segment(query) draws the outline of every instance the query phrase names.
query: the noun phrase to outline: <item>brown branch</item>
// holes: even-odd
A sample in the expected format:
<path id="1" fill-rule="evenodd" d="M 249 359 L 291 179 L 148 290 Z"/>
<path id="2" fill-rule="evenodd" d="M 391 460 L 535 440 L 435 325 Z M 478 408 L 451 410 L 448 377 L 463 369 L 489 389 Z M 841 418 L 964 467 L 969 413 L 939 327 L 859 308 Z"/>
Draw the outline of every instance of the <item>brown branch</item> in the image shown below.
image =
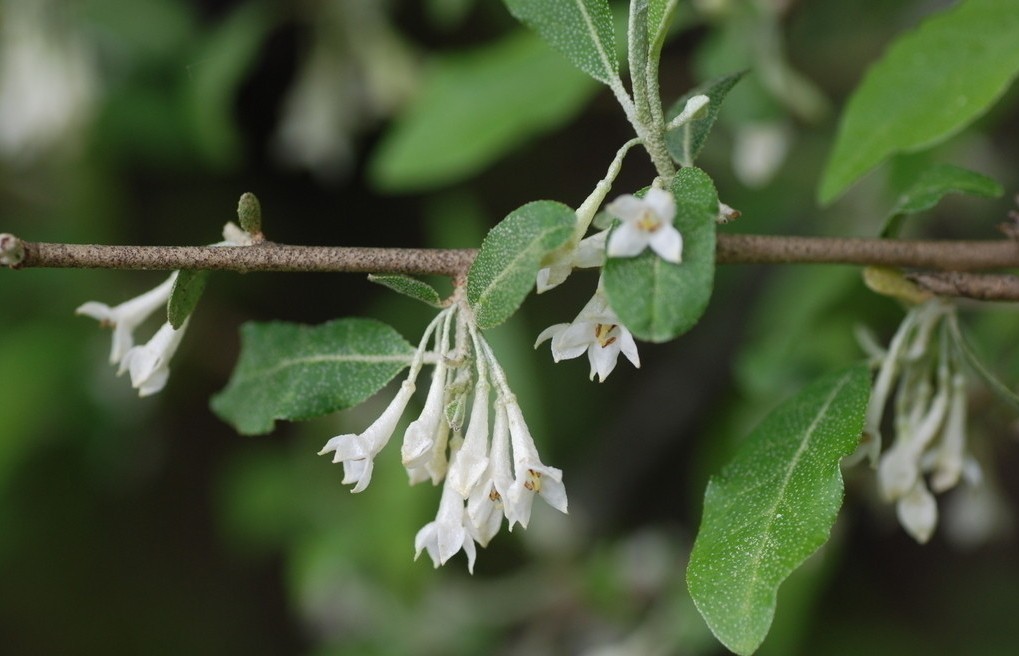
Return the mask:
<path id="1" fill-rule="evenodd" d="M 884 239 L 741 235 L 719 234 L 716 259 L 720 263 L 814 263 L 868 265 L 950 270 L 972 270 L 996 268 L 1019 267 L 1019 243 L 1009 240 L 979 241 L 917 241 Z"/>
<path id="2" fill-rule="evenodd" d="M 225 247 L 191 246 L 103 246 L 24 242 L 10 235 L 2 235 L 0 263 L 13 267 L 155 269 L 159 270 L 196 269 L 247 271 L 356 272 L 463 275 L 477 252 L 473 249 L 413 249 L 295 246 L 264 242 L 253 246 Z M 721 264 L 754 263 L 815 263 L 886 266 L 957 271 L 1019 267 L 1019 243 L 1009 240 L 981 241 L 929 241 L 718 234 L 717 261 Z"/>
<path id="3" fill-rule="evenodd" d="M 1019 277 L 1011 275 L 993 274 L 979 274 L 959 272 L 914 272 L 905 277 L 931 293 L 943 296 L 957 296 L 982 300 L 1007 301 L 1019 301 Z"/>
<path id="4" fill-rule="evenodd" d="M 55 268 L 95 268 L 165 270 L 188 269 L 229 270 L 242 272 L 255 271 L 401 273 L 458 276 L 470 266 L 476 251 L 469 249 L 416 249 L 296 246 L 264 242 L 250 246 L 115 246 L 20 242 L 22 249 L 21 258 L 9 263 L 12 268 L 44 267 Z"/>

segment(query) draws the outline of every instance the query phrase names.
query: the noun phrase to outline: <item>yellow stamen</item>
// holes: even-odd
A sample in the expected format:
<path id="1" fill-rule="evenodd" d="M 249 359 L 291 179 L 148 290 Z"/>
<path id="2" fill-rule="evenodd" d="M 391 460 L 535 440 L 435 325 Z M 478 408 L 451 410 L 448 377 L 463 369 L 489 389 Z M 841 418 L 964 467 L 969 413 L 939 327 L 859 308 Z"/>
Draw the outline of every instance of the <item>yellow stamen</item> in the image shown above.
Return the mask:
<path id="1" fill-rule="evenodd" d="M 636 226 L 641 230 L 647 232 L 654 232 L 661 228 L 662 224 L 661 220 L 655 212 L 649 209 L 645 209 L 641 214 L 639 218 L 636 222 Z"/>
<path id="2" fill-rule="evenodd" d="M 595 329 L 595 337 L 599 344 L 602 348 L 606 347 L 614 343 L 617 339 L 619 335 L 611 335 L 612 331 L 616 328 L 616 324 L 596 324 Z"/>

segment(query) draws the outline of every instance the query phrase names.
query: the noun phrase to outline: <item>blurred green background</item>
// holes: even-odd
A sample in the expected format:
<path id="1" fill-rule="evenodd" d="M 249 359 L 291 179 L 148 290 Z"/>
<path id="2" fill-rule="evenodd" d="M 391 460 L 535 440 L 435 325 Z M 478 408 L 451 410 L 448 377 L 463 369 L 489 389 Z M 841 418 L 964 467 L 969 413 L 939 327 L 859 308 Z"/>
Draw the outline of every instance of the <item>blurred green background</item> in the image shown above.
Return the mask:
<path id="1" fill-rule="evenodd" d="M 439 490 L 407 487 L 395 449 L 382 452 L 371 488 L 356 497 L 340 484 L 341 470 L 314 454 L 332 434 L 362 430 L 389 400 L 392 388 L 356 409 L 256 438 L 240 438 L 208 411 L 208 397 L 224 386 L 236 358 L 241 322 L 274 319 L 316 323 L 340 316 L 370 316 L 388 321 L 414 342 L 429 312 L 352 274 L 215 274 L 160 395 L 140 400 L 107 364 L 109 334 L 73 310 L 88 299 L 115 305 L 163 281 L 161 273 L 44 270 L 0 271 L 0 651 L 6 654 L 722 654 L 686 595 L 683 574 L 707 478 L 764 413 L 817 374 L 861 357 L 851 329 L 862 322 L 886 338 L 902 316 L 895 303 L 868 293 L 851 267 L 723 267 L 708 315 L 692 332 L 670 345 L 640 345 L 641 370 L 621 364 L 605 384 L 588 383 L 586 361 L 553 366 L 547 349 L 530 348 L 542 327 L 572 319 L 591 293 L 595 278 L 580 272 L 491 334 L 547 462 L 565 470 L 571 514 L 537 513 L 529 530 L 499 535 L 469 575 L 460 555 L 439 571 L 412 559 L 414 533 L 434 515 Z M 495 0 L 304 0 L 297 2 L 146 0 L 0 0 L 0 229 L 33 241 L 198 245 L 215 241 L 245 190 L 260 196 L 268 238 L 291 244 L 475 247 L 488 228 L 516 206 L 541 197 L 579 205 L 630 133 L 613 99 L 520 29 Z M 1019 190 L 1019 135 L 1014 88 L 978 125 L 927 153 L 899 158 L 868 178 L 832 208 L 820 210 L 812 200 L 842 102 L 889 40 L 947 2 L 704 0 L 683 3 L 662 66 L 666 102 L 709 77 L 748 67 L 752 74 L 734 91 L 699 164 L 715 177 L 722 199 L 744 213 L 732 232 L 875 235 L 899 185 L 927 161 L 945 161 L 973 168 Z M 1019 566 L 1013 529 L 1019 487 L 1015 416 L 974 387 L 968 439 L 988 475 L 986 489 L 955 491 L 938 500 L 943 520 L 932 543 L 920 548 L 900 530 L 865 467 L 847 472 L 847 502 L 831 543 L 781 588 L 776 622 L 761 654 L 1013 654 L 1018 636 Z M 1013 202 L 951 198 L 908 229 L 914 235 L 991 238 Z M 1004 380 L 1019 381 L 1015 307 L 966 307 L 965 319 Z M 620 193 L 646 186 L 654 171 L 640 155 L 630 155 L 615 188 Z"/>

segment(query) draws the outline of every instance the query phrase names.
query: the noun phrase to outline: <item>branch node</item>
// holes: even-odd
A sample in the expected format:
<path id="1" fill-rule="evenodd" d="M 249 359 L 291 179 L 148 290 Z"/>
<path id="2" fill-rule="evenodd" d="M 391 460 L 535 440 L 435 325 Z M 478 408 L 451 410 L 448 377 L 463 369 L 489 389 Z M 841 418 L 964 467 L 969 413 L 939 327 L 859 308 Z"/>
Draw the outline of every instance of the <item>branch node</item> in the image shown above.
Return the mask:
<path id="1" fill-rule="evenodd" d="M 0 236 L 0 265 L 12 268 L 18 268 L 25 258 L 25 247 L 23 242 L 17 237 L 9 233 L 2 233 Z"/>

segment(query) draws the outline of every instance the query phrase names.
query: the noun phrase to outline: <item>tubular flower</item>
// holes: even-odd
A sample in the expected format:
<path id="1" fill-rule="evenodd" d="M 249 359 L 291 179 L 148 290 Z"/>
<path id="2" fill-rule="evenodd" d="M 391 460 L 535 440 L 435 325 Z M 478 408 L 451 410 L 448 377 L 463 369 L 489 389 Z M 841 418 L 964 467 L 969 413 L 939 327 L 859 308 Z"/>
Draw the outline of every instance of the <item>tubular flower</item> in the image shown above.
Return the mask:
<path id="1" fill-rule="evenodd" d="M 966 449 L 967 390 L 958 343 L 958 328 L 954 307 L 935 298 L 910 309 L 886 351 L 868 339 L 866 346 L 878 371 L 866 416 L 864 439 L 857 453 L 846 464 L 866 455 L 876 467 L 878 488 L 884 499 L 896 505 L 896 513 L 901 525 L 917 541 L 923 543 L 930 539 L 938 523 L 938 508 L 934 493 L 946 492 L 964 479 L 973 486 L 980 483 L 979 466 Z M 881 424 L 887 405 L 893 406 L 894 443 L 882 453 Z"/>
<path id="2" fill-rule="evenodd" d="M 400 390 L 382 414 L 361 434 L 344 434 L 331 438 L 319 452 L 319 456 L 330 452 L 334 452 L 333 463 L 342 462 L 344 467 L 343 484 L 356 483 L 351 492 L 356 493 L 363 491 L 371 481 L 374 457 L 385 447 L 395 430 L 398 422 L 402 416 L 415 389 L 414 380 L 408 379 L 402 383 Z"/>
<path id="3" fill-rule="evenodd" d="M 422 413 L 405 430 L 401 454 L 411 485 L 428 480 L 443 487 L 436 518 L 420 529 L 415 538 L 415 559 L 426 551 L 437 568 L 462 550 L 467 556 L 469 570 L 473 571 L 477 545 L 486 546 L 500 530 L 504 516 L 511 528 L 518 523 L 526 527 L 536 494 L 565 514 L 568 504 L 560 470 L 543 464 L 501 366 L 473 322 L 473 316 L 468 306 L 457 304 L 440 312 L 426 331 L 411 364 L 411 371 L 396 397 L 377 420 L 362 433 L 338 435 L 329 440 L 319 454 L 334 453 L 333 462 L 344 463 L 344 484 L 355 483 L 354 492 L 363 491 L 370 481 L 374 458 L 389 440 L 414 391 L 414 381 L 426 358 L 435 365 Z M 434 350 L 424 350 L 430 342 Z"/>
<path id="4" fill-rule="evenodd" d="M 173 287 L 177 274 L 175 272 L 162 283 L 153 289 L 125 302 L 113 307 L 94 301 L 87 302 L 77 308 L 75 313 L 93 318 L 100 321 L 101 325 L 114 328 L 109 362 L 114 365 L 119 364 L 126 354 L 134 345 L 133 334 L 137 327 L 159 309 L 166 305 Z"/>
<path id="5" fill-rule="evenodd" d="M 554 361 L 579 357 L 587 352 L 591 366 L 590 373 L 591 380 L 597 374 L 601 383 L 615 368 L 620 352 L 638 369 L 640 365 L 636 344 L 632 335 L 620 322 L 603 295 L 599 290 L 571 323 L 556 324 L 545 329 L 537 338 L 535 348 L 550 339 Z"/>
<path id="6" fill-rule="evenodd" d="M 187 326 L 187 319 L 180 329 L 175 329 L 168 322 L 163 324 L 152 338 L 144 345 L 132 347 L 122 358 L 118 375 L 129 372 L 133 388 L 139 389 L 139 396 L 144 397 L 161 391 L 167 382 L 169 375 L 169 362 L 179 345 Z"/>

